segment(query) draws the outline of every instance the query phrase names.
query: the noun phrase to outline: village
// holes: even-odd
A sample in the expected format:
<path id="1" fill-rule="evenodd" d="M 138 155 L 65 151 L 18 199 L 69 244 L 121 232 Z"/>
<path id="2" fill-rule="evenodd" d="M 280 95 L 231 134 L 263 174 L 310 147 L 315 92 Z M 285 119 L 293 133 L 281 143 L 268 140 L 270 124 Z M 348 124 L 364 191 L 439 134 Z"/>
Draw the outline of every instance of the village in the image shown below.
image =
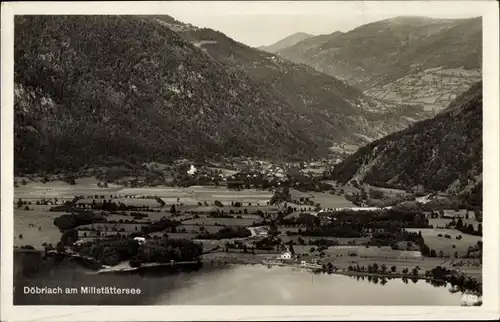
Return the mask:
<path id="1" fill-rule="evenodd" d="M 15 243 L 17 251 L 39 250 L 46 255 L 58 253 L 90 259 L 97 264 L 96 268 L 103 273 L 121 272 L 156 266 L 170 266 L 197 262 L 218 267 L 238 264 L 276 266 L 352 276 L 372 276 L 390 278 L 430 279 L 437 266 L 445 269 L 447 279 L 470 281 L 467 285 L 477 291 L 481 279 L 481 212 L 461 208 L 451 196 L 372 186 L 354 181 L 342 184 L 328 180 L 327 169 L 333 165 L 320 161 L 274 164 L 270 162 L 249 160 L 220 164 L 202 164 L 180 159 L 172 165 L 143 164 L 142 173 L 110 179 L 124 169 L 96 169 L 91 177 L 76 178 L 75 185 L 57 178 L 47 181 L 31 177 L 17 178 L 15 214 Z M 149 177 L 151 173 L 162 173 L 163 183 L 158 185 Z M 174 254 L 167 250 L 173 247 L 177 249 Z"/>

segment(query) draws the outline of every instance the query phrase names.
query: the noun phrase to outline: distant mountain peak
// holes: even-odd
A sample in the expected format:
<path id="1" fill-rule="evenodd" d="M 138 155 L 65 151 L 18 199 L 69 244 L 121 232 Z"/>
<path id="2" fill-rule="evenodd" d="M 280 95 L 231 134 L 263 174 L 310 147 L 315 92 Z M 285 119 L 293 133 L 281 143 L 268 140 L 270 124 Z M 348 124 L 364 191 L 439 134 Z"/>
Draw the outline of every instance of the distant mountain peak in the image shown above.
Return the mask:
<path id="1" fill-rule="evenodd" d="M 273 53 L 275 53 L 282 49 L 287 47 L 292 46 L 301 41 L 308 38 L 314 37 L 315 36 L 304 32 L 298 32 L 284 38 L 273 44 L 266 46 L 262 46 L 258 47 L 259 49 Z"/>

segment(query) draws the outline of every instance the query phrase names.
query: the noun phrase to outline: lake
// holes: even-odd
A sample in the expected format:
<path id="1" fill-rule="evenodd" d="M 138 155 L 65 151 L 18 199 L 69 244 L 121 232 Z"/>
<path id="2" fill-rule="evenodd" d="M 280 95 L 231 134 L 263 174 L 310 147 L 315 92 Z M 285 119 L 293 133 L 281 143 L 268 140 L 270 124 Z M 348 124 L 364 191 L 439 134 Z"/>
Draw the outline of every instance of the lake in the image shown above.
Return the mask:
<path id="1" fill-rule="evenodd" d="M 261 265 L 234 265 L 224 268 L 202 268 L 196 271 L 171 274 L 134 274 L 130 275 L 110 274 L 96 274 L 76 265 L 64 263 L 32 278 L 17 277 L 14 305 L 203 305 L 461 305 L 461 293 L 450 293 L 448 287 L 436 287 L 424 281 L 414 282 L 410 280 L 405 282 L 401 279 L 383 280 L 371 280 L 324 273 L 315 274 L 303 270 L 286 267 L 268 267 Z M 100 287 L 105 286 L 125 288 L 140 288 L 141 295 L 98 295 L 92 294 L 24 295 L 23 286 L 40 287 L 76 287 L 79 291 L 83 287 Z"/>

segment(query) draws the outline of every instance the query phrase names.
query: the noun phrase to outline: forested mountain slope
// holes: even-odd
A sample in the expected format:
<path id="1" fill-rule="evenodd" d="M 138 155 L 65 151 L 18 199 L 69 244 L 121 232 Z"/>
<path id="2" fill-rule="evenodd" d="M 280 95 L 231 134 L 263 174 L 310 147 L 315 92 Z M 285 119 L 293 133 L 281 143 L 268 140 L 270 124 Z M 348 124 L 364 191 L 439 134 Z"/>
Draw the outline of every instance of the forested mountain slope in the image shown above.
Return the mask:
<path id="1" fill-rule="evenodd" d="M 181 156 L 208 157 L 220 154 L 284 157 L 318 154 L 320 147 L 306 129 L 312 122 L 291 110 L 287 103 L 274 96 L 265 88 L 254 82 L 244 73 L 236 69 L 230 69 L 210 57 L 202 50 L 184 40 L 176 33 L 156 23 L 125 16 L 20 16 L 16 18 L 15 33 L 15 169 L 30 172 L 43 170 L 52 171 L 61 168 L 77 168 L 85 164 L 99 163 L 102 159 L 111 156 L 126 159 L 150 159 L 167 160 Z"/>
<path id="2" fill-rule="evenodd" d="M 109 157 L 131 160 L 150 160 L 167 161 L 178 157 L 203 158 L 247 155 L 270 158 L 299 158 L 322 155 L 333 140 L 366 142 L 366 136 L 378 137 L 382 132 L 367 119 L 361 91 L 304 65 L 295 64 L 259 50 L 242 45 L 220 33 L 183 24 L 168 24 L 170 17 L 110 16 L 18 16 L 15 22 L 15 160 L 16 171 L 34 172 L 43 170 L 74 169 L 84 165 L 96 164 Z"/>
<path id="3" fill-rule="evenodd" d="M 283 59 L 276 55 L 247 46 L 232 39 L 217 31 L 206 28 L 199 28 L 180 22 L 169 16 L 142 16 L 141 18 L 155 21 L 177 32 L 181 37 L 202 49 L 213 59 L 223 63 L 226 67 L 244 72 L 256 83 L 264 87 L 275 96 L 288 103 L 291 109 L 300 115 L 303 120 L 308 119 L 313 120 L 307 131 L 314 136 L 319 144 L 328 144 L 332 142 L 350 142 L 356 144 L 362 144 L 403 128 L 412 123 L 406 116 L 420 117 L 411 112 L 407 113 L 401 108 L 381 110 L 377 108 L 378 103 L 365 96 L 358 88 L 353 87 L 338 79 L 320 72 L 304 64 L 299 64 Z"/>
<path id="4" fill-rule="evenodd" d="M 407 129 L 387 136 L 363 147 L 334 168 L 331 174 L 332 178 L 344 182 L 355 179 L 375 185 L 401 185 L 407 187 L 422 186 L 428 190 L 478 194 L 475 198 L 479 198 L 482 190 L 482 83 L 476 83 L 473 87 L 454 101 L 448 108 L 433 118 L 419 122 Z"/>

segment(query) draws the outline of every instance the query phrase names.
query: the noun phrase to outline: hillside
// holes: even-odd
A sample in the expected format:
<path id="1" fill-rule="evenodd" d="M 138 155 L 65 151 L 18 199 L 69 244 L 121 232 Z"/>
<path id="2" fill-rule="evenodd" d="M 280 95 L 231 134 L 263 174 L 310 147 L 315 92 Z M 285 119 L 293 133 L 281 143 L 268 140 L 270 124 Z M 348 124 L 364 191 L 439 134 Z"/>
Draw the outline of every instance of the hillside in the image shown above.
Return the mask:
<path id="1" fill-rule="evenodd" d="M 354 179 L 375 185 L 402 185 L 408 187 L 421 186 L 429 190 L 476 194 L 475 199 L 479 200 L 482 181 L 482 83 L 476 83 L 466 92 L 458 98 L 445 110 L 433 118 L 419 122 L 407 129 L 387 136 L 363 147 L 334 168 L 331 174 L 332 178 L 344 182 Z"/>
<path id="2" fill-rule="evenodd" d="M 321 71 L 346 81 L 365 90 L 366 94 L 380 101 L 417 104 L 433 110 L 440 110 L 445 107 L 458 95 L 465 91 L 475 82 L 479 81 L 481 77 L 482 45 L 482 18 L 462 19 L 435 19 L 423 17 L 397 17 L 364 25 L 345 33 L 336 33 L 310 38 L 278 51 L 278 55 L 296 62 L 305 63 Z"/>
<path id="3" fill-rule="evenodd" d="M 264 87 L 275 96 L 288 103 L 292 110 L 313 120 L 307 131 L 319 141 L 326 137 L 325 144 L 350 143 L 361 145 L 405 127 L 418 119 L 426 117 L 426 113 L 410 110 L 401 105 L 392 108 L 378 102 L 366 96 L 357 88 L 351 86 L 333 77 L 320 72 L 304 64 L 298 64 L 281 58 L 273 54 L 252 48 L 227 37 L 223 33 L 207 28 L 198 28 L 179 22 L 168 15 L 142 17 L 156 22 L 178 32 L 181 37 L 202 49 L 211 58 L 222 63 L 229 68 L 238 70 L 243 72 L 255 82 Z"/>
<path id="4" fill-rule="evenodd" d="M 261 46 L 257 48 L 271 53 L 275 53 L 280 50 L 294 45 L 300 41 L 311 37 L 315 37 L 313 35 L 301 32 L 298 32 L 283 39 L 273 44 L 266 46 Z"/>
<path id="5" fill-rule="evenodd" d="M 86 164 L 95 164 L 110 156 L 130 160 L 169 160 L 183 156 L 198 158 L 226 155 L 251 154 L 257 156 L 280 157 L 317 155 L 321 150 L 315 139 L 307 131 L 313 121 L 293 112 L 287 103 L 268 93 L 267 89 L 255 83 L 244 73 L 236 69 L 230 69 L 207 56 L 204 51 L 185 41 L 174 32 L 158 24 L 126 16 L 16 16 L 15 37 L 15 171 L 33 172 L 42 170 L 75 169 Z"/>
<path id="6" fill-rule="evenodd" d="M 199 29 L 188 24 L 180 24 L 167 15 L 159 19 L 149 16 L 25 16 L 15 18 L 15 166 L 17 172 L 56 171 L 60 169 L 76 169 L 84 165 L 98 164 L 110 157 L 133 161 L 167 161 L 181 157 L 200 159 L 228 156 L 252 155 L 256 157 L 297 159 L 325 154 L 332 142 L 365 142 L 386 133 L 385 121 L 374 120 L 364 108 L 365 100 L 361 91 L 304 65 L 299 65 L 238 43 L 222 34 L 209 29 Z M 401 126 L 390 121 L 390 131 Z"/>

